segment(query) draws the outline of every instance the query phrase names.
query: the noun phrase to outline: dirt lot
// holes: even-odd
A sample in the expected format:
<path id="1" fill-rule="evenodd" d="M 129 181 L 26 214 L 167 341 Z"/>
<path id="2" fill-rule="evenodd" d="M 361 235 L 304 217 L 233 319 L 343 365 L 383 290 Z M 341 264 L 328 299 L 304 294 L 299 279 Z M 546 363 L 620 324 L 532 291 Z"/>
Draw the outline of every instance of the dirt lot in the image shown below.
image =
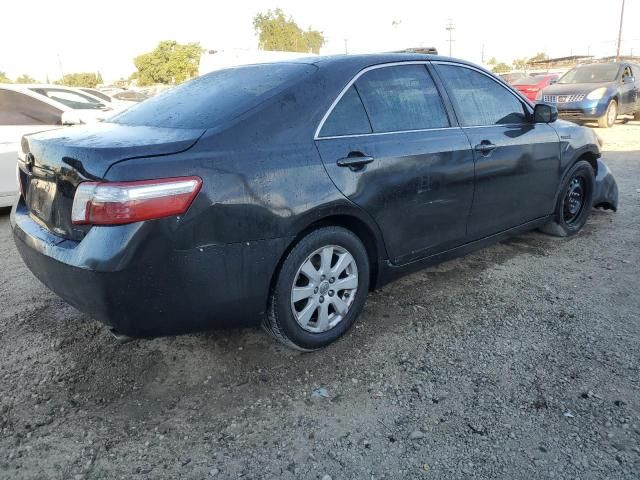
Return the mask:
<path id="1" fill-rule="evenodd" d="M 400 280 L 371 295 L 357 328 L 337 344 L 313 354 L 298 354 L 277 345 L 261 331 L 235 331 L 117 344 L 104 328 L 55 297 L 26 270 L 13 247 L 6 211 L 0 217 L 0 479 L 186 478 L 415 479 L 493 478 L 516 479 L 638 479 L 640 468 L 640 121 L 597 132 L 605 139 L 606 159 L 619 182 L 621 207 L 618 213 L 595 211 L 582 234 L 572 240 L 559 240 L 534 232 Z"/>

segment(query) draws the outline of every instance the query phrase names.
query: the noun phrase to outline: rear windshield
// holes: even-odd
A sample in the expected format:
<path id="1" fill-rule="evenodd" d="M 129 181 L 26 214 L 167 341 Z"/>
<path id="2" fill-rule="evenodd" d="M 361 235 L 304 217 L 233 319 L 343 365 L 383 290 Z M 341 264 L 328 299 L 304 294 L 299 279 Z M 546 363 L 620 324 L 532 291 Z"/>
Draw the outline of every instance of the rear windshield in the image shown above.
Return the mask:
<path id="1" fill-rule="evenodd" d="M 618 64 L 596 64 L 592 65 L 579 66 L 571 70 L 558 80 L 558 83 L 563 84 L 590 83 L 594 83 L 613 82 L 616 78 L 621 65 Z"/>
<path id="2" fill-rule="evenodd" d="M 172 128 L 211 128 L 223 121 L 227 121 L 241 114 L 290 85 L 298 81 L 315 70 L 314 65 L 290 63 L 274 63 L 238 67 L 212 72 L 175 87 L 157 96 L 148 99 L 111 118 L 110 122 L 129 125 L 141 125 Z"/>

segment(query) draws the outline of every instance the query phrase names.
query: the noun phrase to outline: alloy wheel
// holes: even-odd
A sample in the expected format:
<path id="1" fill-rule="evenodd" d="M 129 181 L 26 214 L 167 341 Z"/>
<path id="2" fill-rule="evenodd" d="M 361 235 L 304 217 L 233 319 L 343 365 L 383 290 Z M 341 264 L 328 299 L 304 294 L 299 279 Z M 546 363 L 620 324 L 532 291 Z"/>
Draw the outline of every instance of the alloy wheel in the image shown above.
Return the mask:
<path id="1" fill-rule="evenodd" d="M 295 276 L 291 291 L 291 307 L 296 321 L 304 330 L 314 333 L 319 333 L 327 331 L 333 328 L 343 320 L 354 302 L 358 286 L 358 272 L 355 259 L 345 248 L 335 245 L 329 245 L 318 249 L 308 256 L 299 268 Z"/>

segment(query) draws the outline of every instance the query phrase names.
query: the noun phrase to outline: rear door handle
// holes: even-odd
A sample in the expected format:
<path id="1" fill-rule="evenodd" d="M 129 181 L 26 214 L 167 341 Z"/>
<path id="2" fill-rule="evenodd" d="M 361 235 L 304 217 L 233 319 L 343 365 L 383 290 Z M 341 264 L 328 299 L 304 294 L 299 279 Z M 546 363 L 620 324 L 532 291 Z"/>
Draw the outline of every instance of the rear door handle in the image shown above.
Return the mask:
<path id="1" fill-rule="evenodd" d="M 474 147 L 476 151 L 480 152 L 484 154 L 487 154 L 492 151 L 497 147 L 496 145 L 486 140 L 483 140 L 482 142 Z"/>
<path id="2" fill-rule="evenodd" d="M 374 161 L 374 158 L 370 156 L 350 156 L 341 158 L 336 161 L 337 165 L 341 167 L 348 167 L 353 169 L 357 169 L 362 167 L 365 165 L 370 163 Z"/>

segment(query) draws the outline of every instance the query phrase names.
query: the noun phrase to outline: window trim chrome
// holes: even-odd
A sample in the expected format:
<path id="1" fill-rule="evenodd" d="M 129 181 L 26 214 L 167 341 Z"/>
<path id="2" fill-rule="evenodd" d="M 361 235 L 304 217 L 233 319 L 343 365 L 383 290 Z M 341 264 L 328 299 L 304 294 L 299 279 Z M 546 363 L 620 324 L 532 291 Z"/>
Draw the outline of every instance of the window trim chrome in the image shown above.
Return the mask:
<path id="1" fill-rule="evenodd" d="M 425 67 L 432 61 L 424 60 L 413 60 L 409 61 L 399 61 L 372 65 L 363 69 L 356 74 L 347 84 L 332 103 L 322 118 L 317 128 L 313 137 L 314 141 L 318 140 L 342 138 L 360 137 L 367 136 L 417 132 L 458 128 L 458 126 L 438 127 L 423 129 L 403 130 L 388 132 L 375 132 L 360 134 L 352 134 L 328 136 L 320 137 L 320 132 L 331 113 L 342 98 L 361 76 L 370 71 L 383 68 L 407 65 L 424 65 Z M 435 85 L 437 91 L 441 94 L 437 85 Z M 443 107 L 446 113 L 446 108 L 443 101 Z M 426 74 L 430 76 L 430 72 L 426 70 Z M 448 119 L 450 123 L 452 119 Z"/>

